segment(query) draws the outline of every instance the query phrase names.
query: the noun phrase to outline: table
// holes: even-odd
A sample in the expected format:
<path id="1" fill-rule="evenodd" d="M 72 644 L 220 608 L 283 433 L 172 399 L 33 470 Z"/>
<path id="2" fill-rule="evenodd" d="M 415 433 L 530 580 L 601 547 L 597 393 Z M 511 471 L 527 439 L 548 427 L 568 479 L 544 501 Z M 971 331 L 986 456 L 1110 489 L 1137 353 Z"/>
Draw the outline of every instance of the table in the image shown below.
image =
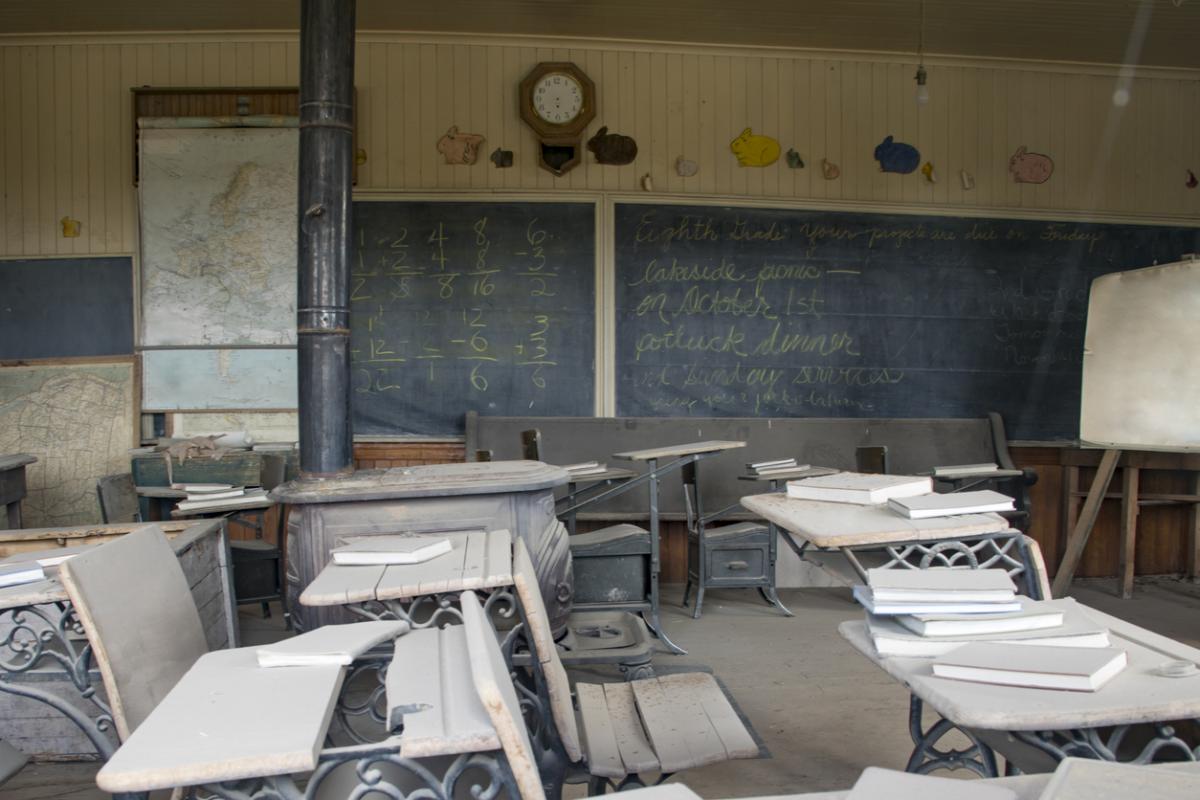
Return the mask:
<path id="1" fill-rule="evenodd" d="M 342 606 L 365 619 L 397 619 L 407 621 L 414 629 L 438 627 L 449 618 L 461 623 L 461 613 L 452 603 L 462 591 L 475 590 L 486 594 L 485 611 L 500 603 L 506 603 L 511 610 L 514 601 L 509 588 L 513 586 L 512 563 L 512 536 L 508 530 L 481 530 L 429 533 L 451 541 L 452 551 L 420 564 L 401 565 L 342 566 L 329 562 L 299 597 L 300 604 L 311 607 Z"/>
<path id="2" fill-rule="evenodd" d="M 995 750 L 1024 772 L 1042 771 L 1068 756 L 1147 763 L 1162 757 L 1192 761 L 1200 759 L 1200 742 L 1192 747 L 1178 738 L 1168 722 L 1186 719 L 1200 720 L 1200 676 L 1177 678 L 1159 676 L 1152 671 L 1171 660 L 1200 661 L 1200 651 L 1081 604 L 1080 610 L 1095 623 L 1108 629 L 1115 645 L 1128 651 L 1129 666 L 1097 692 L 1069 692 L 991 685 L 933 677 L 930 659 L 896 657 L 880 658 L 875 652 L 864 621 L 848 621 L 839 625 L 839 632 L 853 647 L 910 690 L 913 696 L 939 713 L 942 719 L 928 730 L 922 730 L 919 714 L 909 720 L 915 747 L 906 769 L 923 772 L 940 767 L 972 769 L 985 777 L 997 776 Z M 974 741 L 969 751 L 938 751 L 933 746 L 947 725 L 956 726 Z M 1153 736 L 1132 757 L 1118 748 L 1132 727 L 1140 724 L 1151 725 Z"/>
<path id="3" fill-rule="evenodd" d="M 560 510 L 560 514 L 571 515 L 585 504 L 598 503 L 622 494 L 644 484 L 649 484 L 650 569 L 649 573 L 650 597 L 642 601 L 624 602 L 612 608 L 641 612 L 649 628 L 671 651 L 680 654 L 687 653 L 666 636 L 659 614 L 660 530 L 659 499 L 659 482 L 662 476 L 728 450 L 745 447 L 745 441 L 714 440 L 615 453 L 611 457 L 621 460 L 646 463 L 647 469 L 643 474 Z M 666 463 L 659 463 L 666 458 Z"/>
<path id="4" fill-rule="evenodd" d="M 810 547 L 820 551 L 840 551 L 862 581 L 866 581 L 866 570 L 856 554 L 863 551 L 882 551 L 888 560 L 883 566 L 925 567 L 929 565 L 987 567 L 1004 567 L 1016 579 L 1025 578 L 1031 596 L 1041 596 L 1034 588 L 1033 566 L 1021 532 L 1010 528 L 1004 517 L 989 513 L 920 520 L 910 520 L 890 511 L 886 505 L 864 505 L 795 499 L 782 494 L 762 494 L 742 497 L 741 505 L 775 524 L 788 534 L 784 541 L 803 559 L 808 560 Z"/>
<path id="5" fill-rule="evenodd" d="M 6 528 L 17 529 L 22 528 L 21 501 L 26 493 L 26 484 L 25 467 L 39 460 L 34 456 L 23 454 L 0 455 L 0 504 L 6 508 Z"/>

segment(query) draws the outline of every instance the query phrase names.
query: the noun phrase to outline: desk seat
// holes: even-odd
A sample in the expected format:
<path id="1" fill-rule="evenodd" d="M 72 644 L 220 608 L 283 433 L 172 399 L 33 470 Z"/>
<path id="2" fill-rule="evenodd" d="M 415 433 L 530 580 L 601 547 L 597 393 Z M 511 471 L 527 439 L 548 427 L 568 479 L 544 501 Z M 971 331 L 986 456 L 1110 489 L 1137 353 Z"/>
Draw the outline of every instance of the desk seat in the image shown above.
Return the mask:
<path id="1" fill-rule="evenodd" d="M 574 558 L 604 555 L 617 555 L 644 554 L 650 552 L 650 543 L 649 532 L 639 526 L 628 523 L 623 523 L 606 527 L 585 533 L 577 534 L 570 537 L 570 545 Z"/>
<path id="2" fill-rule="evenodd" d="M 612 608 L 645 603 L 650 593 L 652 542 L 648 531 L 636 525 L 625 523 L 570 537 L 570 547 L 575 566 L 574 605 L 579 606 L 607 607 Z"/>

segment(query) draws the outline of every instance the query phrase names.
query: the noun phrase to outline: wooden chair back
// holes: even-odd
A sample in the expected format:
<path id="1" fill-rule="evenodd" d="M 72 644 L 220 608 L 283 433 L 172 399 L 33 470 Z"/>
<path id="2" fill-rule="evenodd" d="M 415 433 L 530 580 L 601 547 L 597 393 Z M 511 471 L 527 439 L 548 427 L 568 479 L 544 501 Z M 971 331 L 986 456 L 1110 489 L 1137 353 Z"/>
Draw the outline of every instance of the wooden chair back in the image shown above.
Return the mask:
<path id="1" fill-rule="evenodd" d="M 208 648 L 203 627 L 186 578 L 176 556 L 159 526 L 147 525 L 124 536 L 75 556 L 60 566 L 60 577 L 90 642 L 101 673 L 120 739 L 125 741 Z"/>
<path id="2" fill-rule="evenodd" d="M 522 451 L 524 460 L 541 461 L 542 459 L 541 455 L 542 449 L 541 433 L 539 429 L 526 430 L 521 433 Z"/>
<path id="3" fill-rule="evenodd" d="M 105 523 L 141 522 L 139 503 L 131 473 L 121 473 L 101 477 L 97 482 L 97 490 L 102 520 Z"/>
<path id="4" fill-rule="evenodd" d="M 547 686 L 552 716 L 565 751 L 572 762 L 578 762 L 582 757 L 581 743 L 572 701 L 569 680 L 556 648 L 534 567 L 523 540 L 518 537 L 515 541 L 513 564 L 513 576 L 520 603 L 525 615 L 532 656 L 541 664 Z"/>
<path id="5" fill-rule="evenodd" d="M 517 696 L 494 631 L 486 617 L 475 593 L 469 591 L 461 594 L 460 599 L 473 683 L 499 738 L 523 800 L 545 800 L 545 795 Z"/>

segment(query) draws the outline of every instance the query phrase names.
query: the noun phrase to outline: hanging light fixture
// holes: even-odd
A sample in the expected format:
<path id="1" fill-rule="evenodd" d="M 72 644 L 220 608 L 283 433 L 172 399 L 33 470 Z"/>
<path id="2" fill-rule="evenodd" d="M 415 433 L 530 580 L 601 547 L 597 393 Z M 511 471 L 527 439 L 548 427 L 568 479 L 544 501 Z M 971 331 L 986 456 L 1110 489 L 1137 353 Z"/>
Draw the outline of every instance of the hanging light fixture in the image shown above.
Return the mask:
<path id="1" fill-rule="evenodd" d="M 927 73 L 923 61 L 924 32 L 925 18 L 925 1 L 921 0 L 920 5 L 920 21 L 918 51 L 918 67 L 914 77 L 916 84 L 916 102 L 920 105 L 927 104 L 930 96 L 927 84 Z"/>

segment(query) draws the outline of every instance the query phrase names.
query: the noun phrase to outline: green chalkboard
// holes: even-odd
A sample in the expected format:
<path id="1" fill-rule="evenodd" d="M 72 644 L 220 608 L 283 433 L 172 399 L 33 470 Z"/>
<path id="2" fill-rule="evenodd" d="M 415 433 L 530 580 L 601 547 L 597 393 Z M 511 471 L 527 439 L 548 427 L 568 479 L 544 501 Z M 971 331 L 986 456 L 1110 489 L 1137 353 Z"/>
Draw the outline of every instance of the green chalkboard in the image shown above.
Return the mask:
<path id="1" fill-rule="evenodd" d="M 489 414 L 590 415 L 594 409 L 595 289 L 595 207 L 593 203 L 356 201 L 353 210 L 355 257 L 351 276 L 352 422 L 355 435 L 460 434 L 466 410 Z"/>
<path id="2" fill-rule="evenodd" d="M 965 418 L 1000 410 L 1011 438 L 1030 440 L 1075 439 L 1078 431 L 1082 350 L 1090 282 L 1096 275 L 1172 261 L 1200 247 L 1197 228 L 728 207 L 621 203 L 615 210 L 617 412 L 619 416 L 741 416 Z"/>

